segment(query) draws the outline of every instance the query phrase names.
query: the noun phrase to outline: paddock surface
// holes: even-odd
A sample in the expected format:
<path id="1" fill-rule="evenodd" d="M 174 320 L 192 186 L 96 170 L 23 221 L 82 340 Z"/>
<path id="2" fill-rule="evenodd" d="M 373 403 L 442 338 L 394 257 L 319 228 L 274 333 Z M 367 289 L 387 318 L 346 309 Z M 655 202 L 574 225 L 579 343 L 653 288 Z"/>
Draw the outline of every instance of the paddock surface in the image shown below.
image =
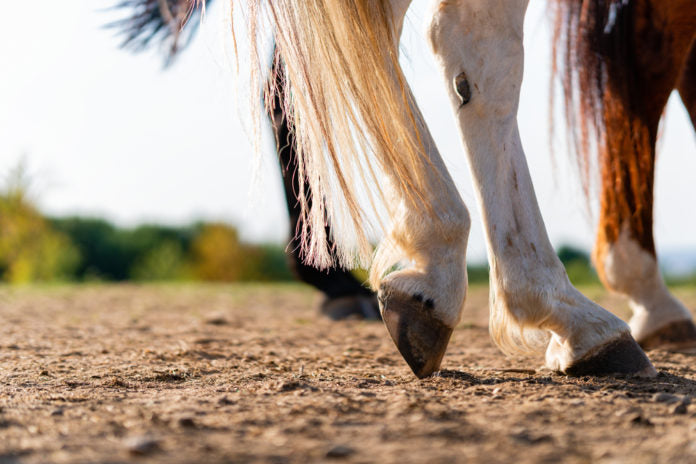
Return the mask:
<path id="1" fill-rule="evenodd" d="M 570 378 L 539 369 L 541 357 L 505 358 L 491 343 L 487 332 L 487 288 L 472 288 L 463 322 L 455 332 L 440 375 L 422 381 L 412 377 L 381 324 L 358 321 L 331 322 L 316 315 L 317 294 L 301 286 L 96 286 L 78 287 L 0 288 L 0 463 L 77 462 L 259 462 L 282 463 L 329 462 L 439 463 L 462 462 L 696 462 L 696 357 L 657 351 L 649 353 L 660 373 L 656 379 L 606 378 Z M 586 293 L 625 316 L 624 304 L 593 287 Z M 696 290 L 676 292 L 692 307 L 696 306 Z"/>

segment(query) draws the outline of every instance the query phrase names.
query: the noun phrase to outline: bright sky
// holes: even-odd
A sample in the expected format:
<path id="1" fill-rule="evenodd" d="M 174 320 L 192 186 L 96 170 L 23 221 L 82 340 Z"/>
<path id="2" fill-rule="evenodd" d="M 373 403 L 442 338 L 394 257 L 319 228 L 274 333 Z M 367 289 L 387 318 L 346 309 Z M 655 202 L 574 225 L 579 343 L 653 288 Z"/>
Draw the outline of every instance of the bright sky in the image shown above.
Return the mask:
<path id="1" fill-rule="evenodd" d="M 4 174 L 26 156 L 35 184 L 35 193 L 43 210 L 54 215 L 82 214 L 103 215 L 126 226 L 148 221 L 178 224 L 195 219 L 224 219 L 238 224 L 246 240 L 286 242 L 287 220 L 273 152 L 264 153 L 263 177 L 252 202 L 250 195 L 253 162 L 248 138 L 241 124 L 235 98 L 234 78 L 226 57 L 227 39 L 222 0 L 215 2 L 195 42 L 172 68 L 163 72 L 160 57 L 152 53 L 134 56 L 118 49 L 113 32 L 100 27 L 114 16 L 99 9 L 114 4 L 116 0 L 38 0 L 31 3 L 5 2 L 0 20 L 0 174 Z M 542 0 L 532 0 L 526 20 L 526 66 L 519 117 L 522 138 L 543 214 L 553 243 L 572 243 L 590 249 L 594 232 L 566 155 L 559 149 L 554 170 L 548 140 L 549 31 Z M 691 203 L 696 194 L 696 139 L 686 113 L 674 95 L 668 110 L 657 170 L 656 236 L 659 250 L 696 248 L 696 216 Z M 427 121 L 474 218 L 479 217 L 468 170 L 441 80 L 421 35 L 426 0 L 416 0 L 406 25 L 403 64 Z M 470 258 L 484 260 L 485 250 L 480 220 L 475 220 L 470 241 Z"/>

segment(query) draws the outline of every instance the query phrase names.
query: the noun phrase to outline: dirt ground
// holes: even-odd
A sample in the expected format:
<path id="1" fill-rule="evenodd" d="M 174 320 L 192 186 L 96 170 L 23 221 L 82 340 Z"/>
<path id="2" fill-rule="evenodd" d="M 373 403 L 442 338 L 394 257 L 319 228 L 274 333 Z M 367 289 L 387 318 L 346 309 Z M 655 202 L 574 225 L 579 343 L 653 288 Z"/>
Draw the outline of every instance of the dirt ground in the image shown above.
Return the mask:
<path id="1" fill-rule="evenodd" d="M 301 286 L 103 286 L 0 289 L 0 462 L 262 462 L 281 463 L 330 462 L 434 463 L 467 462 L 696 462 L 696 357 L 655 351 L 649 354 L 661 374 L 651 381 L 626 378 L 570 378 L 539 369 L 541 358 L 506 358 L 491 344 L 487 331 L 487 288 L 472 288 L 463 322 L 454 335 L 439 376 L 417 381 L 401 359 L 381 323 L 357 321 L 331 322 L 316 315 L 317 294 Z M 624 317 L 627 311 L 621 301 L 589 288 L 588 294 Z M 696 291 L 682 290 L 677 293 L 692 306 L 696 306 Z"/>

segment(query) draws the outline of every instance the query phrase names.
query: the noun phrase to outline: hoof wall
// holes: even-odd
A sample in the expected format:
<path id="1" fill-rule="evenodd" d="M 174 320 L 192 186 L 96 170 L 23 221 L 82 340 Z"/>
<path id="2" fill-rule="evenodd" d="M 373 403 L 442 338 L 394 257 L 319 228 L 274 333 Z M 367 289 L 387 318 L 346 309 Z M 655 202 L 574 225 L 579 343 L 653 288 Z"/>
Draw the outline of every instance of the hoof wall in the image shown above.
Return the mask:
<path id="1" fill-rule="evenodd" d="M 696 351 L 696 326 L 692 320 L 682 320 L 670 323 L 638 341 L 641 347 L 646 350 L 659 349 L 663 349 L 671 351 L 687 351 L 691 352 Z"/>
<path id="2" fill-rule="evenodd" d="M 328 298 L 321 303 L 320 310 L 321 314 L 333 320 L 359 319 L 372 320 L 381 320 L 378 303 L 375 295 L 359 295 L 357 296 L 349 296 L 334 298 Z"/>
<path id="3" fill-rule="evenodd" d="M 574 363 L 565 370 L 566 374 L 573 376 L 593 375 L 597 376 L 617 374 L 632 375 L 643 377 L 653 377 L 657 374 L 651 363 L 636 341 L 629 334 L 625 334 L 588 353 L 585 357 Z"/>
<path id="4" fill-rule="evenodd" d="M 453 330 L 434 317 L 433 312 L 433 301 L 424 299 L 420 294 L 414 296 L 382 287 L 380 291 L 379 300 L 383 319 L 389 333 L 399 351 L 414 373 L 419 378 L 427 377 L 439 369 L 443 357 Z"/>

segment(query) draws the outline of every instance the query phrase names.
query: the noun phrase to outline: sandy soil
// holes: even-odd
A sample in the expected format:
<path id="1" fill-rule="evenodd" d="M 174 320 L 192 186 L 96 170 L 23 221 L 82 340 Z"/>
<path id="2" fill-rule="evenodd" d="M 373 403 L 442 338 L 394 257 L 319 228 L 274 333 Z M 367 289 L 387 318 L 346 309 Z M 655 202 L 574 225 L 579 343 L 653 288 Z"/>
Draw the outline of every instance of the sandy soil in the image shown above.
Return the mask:
<path id="1" fill-rule="evenodd" d="M 33 462 L 395 462 L 696 462 L 696 405 L 688 405 L 696 392 L 696 357 L 655 351 L 649 353 L 661 374 L 649 381 L 626 378 L 569 378 L 539 369 L 541 358 L 505 358 L 489 341 L 486 326 L 487 288 L 472 289 L 463 323 L 455 332 L 440 376 L 420 381 L 411 375 L 380 323 L 350 321 L 337 323 L 319 318 L 314 310 L 319 296 L 304 287 L 294 286 L 94 286 L 20 289 L 0 288 L 0 463 Z M 591 296 L 625 316 L 623 303 L 591 288 Z M 696 307 L 696 291 L 680 291 L 680 297 Z"/>

